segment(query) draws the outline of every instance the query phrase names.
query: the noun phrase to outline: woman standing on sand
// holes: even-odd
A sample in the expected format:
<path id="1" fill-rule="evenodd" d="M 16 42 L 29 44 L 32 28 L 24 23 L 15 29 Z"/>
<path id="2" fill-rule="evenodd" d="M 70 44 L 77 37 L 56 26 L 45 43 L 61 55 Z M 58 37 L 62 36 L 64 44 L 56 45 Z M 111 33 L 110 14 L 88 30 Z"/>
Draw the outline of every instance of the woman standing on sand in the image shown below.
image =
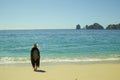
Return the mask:
<path id="1" fill-rule="evenodd" d="M 40 52 L 38 48 L 37 49 L 37 45 L 36 42 L 33 46 L 33 48 L 31 50 L 31 63 L 34 69 L 34 71 L 37 70 L 38 66 L 39 68 L 40 62 Z"/>

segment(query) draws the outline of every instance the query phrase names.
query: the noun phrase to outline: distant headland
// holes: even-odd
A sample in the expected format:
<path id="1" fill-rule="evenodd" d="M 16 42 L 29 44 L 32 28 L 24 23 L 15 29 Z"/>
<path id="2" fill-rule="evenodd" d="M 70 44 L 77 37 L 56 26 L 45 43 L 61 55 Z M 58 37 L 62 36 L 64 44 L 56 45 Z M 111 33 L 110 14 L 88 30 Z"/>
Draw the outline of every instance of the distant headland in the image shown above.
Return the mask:
<path id="1" fill-rule="evenodd" d="M 101 25 L 99 23 L 95 23 L 91 25 L 87 25 L 83 28 L 81 28 L 80 24 L 76 25 L 76 29 L 78 30 L 83 29 L 89 30 L 93 29 L 98 30 L 105 30 L 103 29 L 110 30 L 120 30 L 120 23 L 118 24 L 111 24 L 109 25 L 105 28 Z"/>

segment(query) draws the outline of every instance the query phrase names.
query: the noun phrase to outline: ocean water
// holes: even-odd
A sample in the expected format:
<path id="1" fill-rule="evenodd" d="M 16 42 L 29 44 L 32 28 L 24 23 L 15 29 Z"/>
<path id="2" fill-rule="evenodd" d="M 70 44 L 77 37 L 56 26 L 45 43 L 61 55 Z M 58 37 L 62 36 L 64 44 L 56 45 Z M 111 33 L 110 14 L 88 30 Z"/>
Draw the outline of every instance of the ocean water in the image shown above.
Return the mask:
<path id="1" fill-rule="evenodd" d="M 0 64 L 26 63 L 30 63 L 30 52 L 32 47 L 34 43 L 37 43 L 40 50 L 41 60 L 42 63 L 48 62 L 51 63 L 65 63 L 63 62 L 70 63 L 89 63 L 96 62 L 94 63 L 103 62 L 116 62 L 120 63 L 120 30 L 82 30 L 64 29 L 52 29 L 48 30 L 0 30 Z"/>

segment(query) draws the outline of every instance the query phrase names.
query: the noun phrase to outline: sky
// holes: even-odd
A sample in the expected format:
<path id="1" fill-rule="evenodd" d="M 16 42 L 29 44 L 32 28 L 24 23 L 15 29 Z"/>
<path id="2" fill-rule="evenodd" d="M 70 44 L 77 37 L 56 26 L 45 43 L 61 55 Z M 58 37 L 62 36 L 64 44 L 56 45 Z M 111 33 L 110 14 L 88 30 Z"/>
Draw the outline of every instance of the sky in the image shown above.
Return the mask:
<path id="1" fill-rule="evenodd" d="M 79 25 L 80 23 L 81 27 L 85 27 L 85 25 L 90 25 L 94 23 L 98 23 L 105 27 L 110 24 L 116 24 L 120 23 L 120 0 L 0 0 L 0 30 L 13 29 L 74 29 L 78 23 Z"/>

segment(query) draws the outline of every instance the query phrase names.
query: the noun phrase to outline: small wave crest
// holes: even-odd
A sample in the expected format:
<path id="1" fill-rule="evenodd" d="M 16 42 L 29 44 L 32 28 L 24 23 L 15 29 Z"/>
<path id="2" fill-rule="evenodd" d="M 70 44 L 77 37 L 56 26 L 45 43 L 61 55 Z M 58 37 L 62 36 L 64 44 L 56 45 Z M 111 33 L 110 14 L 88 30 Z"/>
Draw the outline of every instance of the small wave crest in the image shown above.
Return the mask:
<path id="1" fill-rule="evenodd" d="M 66 59 L 61 58 L 63 59 L 57 58 L 53 59 L 49 58 L 43 58 L 45 59 L 41 59 L 42 64 L 43 63 L 47 62 L 60 63 L 65 63 L 63 62 L 67 63 L 65 62 L 72 63 L 80 63 L 89 62 L 87 63 L 96 62 L 102 62 L 107 61 L 105 62 L 110 61 L 112 62 L 113 61 L 120 61 L 120 58 L 107 58 L 103 59 L 97 58 L 88 58 L 82 59 L 76 58 L 78 59 L 74 58 L 76 59 L 68 58 L 64 58 Z M 22 63 L 30 63 L 30 58 L 26 57 L 0 57 L 0 64 L 9 64 Z"/>
<path id="2" fill-rule="evenodd" d="M 29 63 L 30 61 L 30 59 L 26 57 L 0 57 L 0 64 L 6 64 L 19 63 Z"/>
<path id="3" fill-rule="evenodd" d="M 120 59 L 120 58 L 111 58 L 103 59 L 99 59 L 95 58 L 97 59 L 94 58 L 92 59 L 46 59 L 41 61 L 44 62 L 73 62 L 71 63 L 77 62 L 75 63 L 84 62 L 96 62 L 109 61 L 119 61 Z"/>

